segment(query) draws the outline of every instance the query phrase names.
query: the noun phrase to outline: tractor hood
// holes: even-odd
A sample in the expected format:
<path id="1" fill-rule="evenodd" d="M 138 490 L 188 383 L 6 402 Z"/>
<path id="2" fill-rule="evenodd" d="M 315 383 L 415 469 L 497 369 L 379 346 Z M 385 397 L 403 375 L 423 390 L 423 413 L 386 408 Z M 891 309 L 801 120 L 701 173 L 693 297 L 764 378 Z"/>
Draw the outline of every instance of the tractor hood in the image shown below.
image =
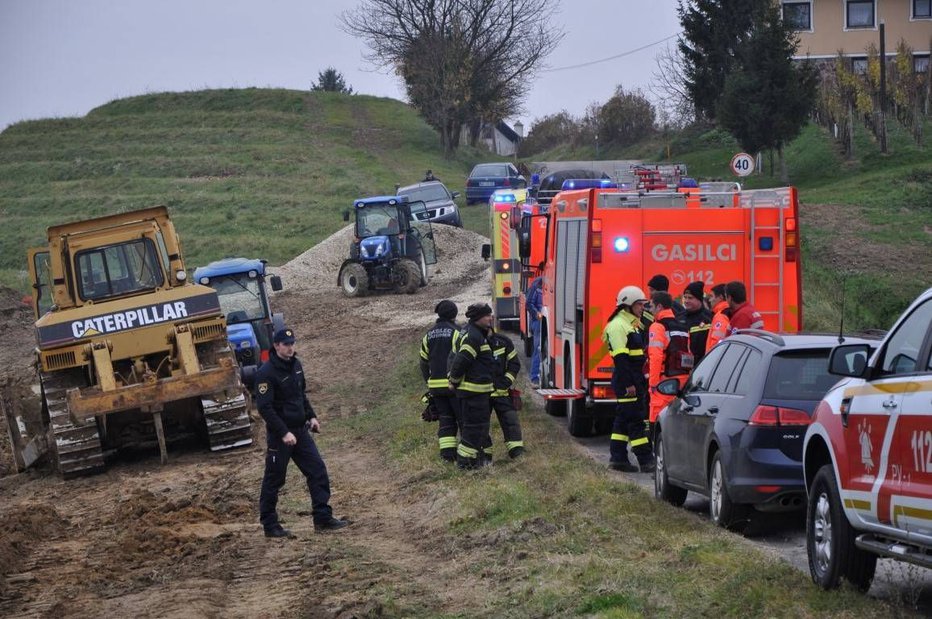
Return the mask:
<path id="1" fill-rule="evenodd" d="M 391 252 L 391 245 L 388 236 L 374 236 L 366 238 L 360 240 L 360 258 L 364 260 L 373 260 L 386 258 L 390 256 Z"/>

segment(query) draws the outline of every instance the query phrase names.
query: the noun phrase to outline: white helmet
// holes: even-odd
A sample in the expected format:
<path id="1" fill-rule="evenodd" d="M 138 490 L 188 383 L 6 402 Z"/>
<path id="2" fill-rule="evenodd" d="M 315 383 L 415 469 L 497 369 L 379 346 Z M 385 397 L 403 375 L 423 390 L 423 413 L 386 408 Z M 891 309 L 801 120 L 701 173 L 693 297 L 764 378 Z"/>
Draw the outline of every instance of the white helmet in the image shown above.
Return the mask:
<path id="1" fill-rule="evenodd" d="M 620 306 L 622 305 L 631 306 L 638 301 L 647 301 L 645 294 L 641 288 L 633 285 L 622 287 L 618 292 L 616 305 Z"/>

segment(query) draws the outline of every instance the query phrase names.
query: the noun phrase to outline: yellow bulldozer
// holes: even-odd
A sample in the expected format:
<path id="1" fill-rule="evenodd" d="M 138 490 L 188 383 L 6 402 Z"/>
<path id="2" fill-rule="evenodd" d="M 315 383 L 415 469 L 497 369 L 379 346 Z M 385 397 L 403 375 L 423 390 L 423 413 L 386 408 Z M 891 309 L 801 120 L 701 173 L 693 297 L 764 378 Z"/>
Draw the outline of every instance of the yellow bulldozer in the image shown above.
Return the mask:
<path id="1" fill-rule="evenodd" d="M 252 443 L 250 419 L 236 359 L 227 340 L 226 322 L 214 289 L 187 281 L 180 242 L 165 206 L 150 208 L 49 227 L 48 246 L 28 251 L 35 315 L 37 392 L 41 398 L 41 409 L 30 415 L 23 406 L 6 410 L 16 466 L 21 471 L 46 456 L 65 478 L 102 471 L 107 456 L 125 449 L 158 446 L 162 461 L 166 463 L 169 443 L 199 435 L 215 451 Z"/>

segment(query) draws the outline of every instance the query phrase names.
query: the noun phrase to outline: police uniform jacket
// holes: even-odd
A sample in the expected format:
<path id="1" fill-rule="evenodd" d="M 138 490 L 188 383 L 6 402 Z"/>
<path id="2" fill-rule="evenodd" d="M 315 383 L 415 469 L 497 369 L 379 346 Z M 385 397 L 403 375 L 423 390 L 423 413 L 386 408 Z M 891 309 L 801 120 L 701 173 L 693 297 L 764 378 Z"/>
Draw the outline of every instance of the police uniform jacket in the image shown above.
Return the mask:
<path id="1" fill-rule="evenodd" d="M 266 424 L 268 430 L 276 436 L 282 437 L 289 432 L 300 429 L 316 415 L 305 394 L 306 384 L 301 362 L 295 356 L 290 360 L 281 359 L 272 349 L 268 361 L 261 366 L 256 375 L 256 405 Z"/>
<path id="2" fill-rule="evenodd" d="M 435 324 L 424 336 L 421 343 L 419 364 L 422 375 L 431 393 L 437 395 L 449 396 L 451 394 L 448 388 L 448 367 L 452 350 L 454 336 L 458 331 L 458 327 L 454 322 L 444 319 L 438 319 Z"/>
<path id="3" fill-rule="evenodd" d="M 449 380 L 456 385 L 456 395 L 462 397 L 468 397 L 481 394 L 490 394 L 493 390 L 493 381 L 495 373 L 495 360 L 492 353 L 492 349 L 485 334 L 477 326 L 470 322 L 463 328 L 455 339 L 454 355 L 450 365 Z"/>
<path id="4" fill-rule="evenodd" d="M 612 387 L 619 402 L 633 402 L 646 391 L 646 381 L 644 376 L 645 354 L 645 340 L 642 326 L 638 318 L 626 310 L 621 310 L 610 320 L 602 334 L 602 339 L 608 346 L 610 354 L 614 362 L 614 371 L 612 377 Z M 637 390 L 637 395 L 633 397 L 625 396 L 627 388 L 633 385 Z"/>
<path id="5" fill-rule="evenodd" d="M 516 350 L 510 338 L 494 331 L 488 338 L 495 361 L 495 374 L 493 378 L 494 390 L 491 397 L 508 397 L 510 389 L 514 383 L 521 366 Z"/>

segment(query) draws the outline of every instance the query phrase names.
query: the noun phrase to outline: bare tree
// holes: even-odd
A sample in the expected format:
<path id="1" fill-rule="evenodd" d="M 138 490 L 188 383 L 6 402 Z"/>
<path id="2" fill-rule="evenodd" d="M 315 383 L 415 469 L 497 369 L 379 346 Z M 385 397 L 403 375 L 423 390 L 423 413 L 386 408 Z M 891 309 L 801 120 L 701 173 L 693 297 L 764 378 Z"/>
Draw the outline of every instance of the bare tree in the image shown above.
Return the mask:
<path id="1" fill-rule="evenodd" d="M 674 127 L 683 127 L 694 121 L 695 111 L 687 87 L 686 75 L 682 56 L 672 46 L 668 46 L 656 56 L 657 69 L 652 73 L 652 81 L 648 88 L 653 98 L 659 116 L 665 120 L 664 124 L 668 123 Z"/>
<path id="2" fill-rule="evenodd" d="M 443 147 L 450 154 L 457 146 L 463 125 L 480 126 L 483 121 L 493 122 L 521 111 L 521 84 L 563 37 L 563 33 L 555 24 L 556 0 L 362 0 L 358 7 L 341 15 L 342 26 L 345 31 L 364 40 L 369 48 L 368 59 L 378 66 L 392 69 L 403 79 L 410 101 L 440 134 Z"/>

